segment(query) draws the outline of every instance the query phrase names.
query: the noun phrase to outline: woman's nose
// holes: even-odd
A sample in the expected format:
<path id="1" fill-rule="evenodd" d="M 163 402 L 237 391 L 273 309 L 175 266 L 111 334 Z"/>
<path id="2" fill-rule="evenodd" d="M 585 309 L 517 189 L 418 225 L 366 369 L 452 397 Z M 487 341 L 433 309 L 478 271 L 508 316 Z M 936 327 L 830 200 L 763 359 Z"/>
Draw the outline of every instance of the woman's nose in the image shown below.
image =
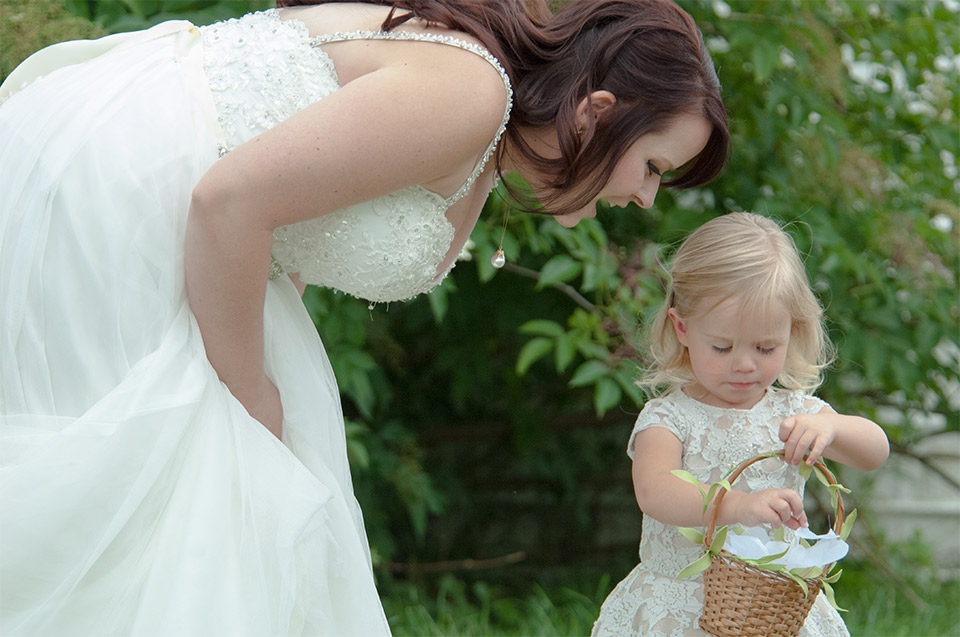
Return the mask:
<path id="1" fill-rule="evenodd" d="M 635 197 L 641 208 L 648 209 L 652 207 L 659 188 L 660 180 L 658 177 L 652 176 L 646 179 L 642 187 L 636 192 Z"/>

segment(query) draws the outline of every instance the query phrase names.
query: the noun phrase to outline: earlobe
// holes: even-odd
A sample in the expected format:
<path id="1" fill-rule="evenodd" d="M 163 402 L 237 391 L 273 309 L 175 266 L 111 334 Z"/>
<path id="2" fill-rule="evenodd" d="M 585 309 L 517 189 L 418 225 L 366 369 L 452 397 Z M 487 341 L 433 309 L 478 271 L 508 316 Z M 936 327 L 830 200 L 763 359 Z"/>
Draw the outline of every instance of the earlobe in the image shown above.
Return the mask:
<path id="1" fill-rule="evenodd" d="M 682 345 L 687 346 L 687 332 L 685 324 L 676 311 L 674 307 L 668 310 L 668 316 L 672 323 L 675 334 L 677 339 Z"/>

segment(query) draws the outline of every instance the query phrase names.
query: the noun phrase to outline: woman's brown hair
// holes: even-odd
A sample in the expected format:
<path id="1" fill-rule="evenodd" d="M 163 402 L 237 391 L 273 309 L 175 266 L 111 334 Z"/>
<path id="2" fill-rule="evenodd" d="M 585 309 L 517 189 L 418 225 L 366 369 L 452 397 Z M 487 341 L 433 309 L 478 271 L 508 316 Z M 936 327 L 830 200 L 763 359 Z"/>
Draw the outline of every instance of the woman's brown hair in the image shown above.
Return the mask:
<path id="1" fill-rule="evenodd" d="M 669 0 L 573 0 L 551 16 L 542 0 L 369 0 L 370 4 L 393 7 L 381 27 L 390 31 L 415 16 L 424 22 L 467 33 L 478 39 L 502 63 L 513 85 L 514 101 L 506 134 L 512 148 L 545 177 L 550 191 L 540 203 L 552 214 L 567 213 L 587 205 L 607 183 L 620 159 L 640 136 L 665 130 L 680 114 L 702 115 L 713 127 L 706 146 L 678 176 L 663 183 L 665 187 L 692 188 L 716 178 L 727 158 L 730 140 L 719 82 L 701 34 L 690 16 Z M 608 90 L 617 98 L 616 107 L 605 110 L 599 118 L 587 117 L 589 124 L 579 135 L 575 109 L 586 96 L 597 90 Z M 535 152 L 520 135 L 521 128 L 541 128 L 555 125 L 561 157 L 549 159 Z M 278 0 L 278 6 L 321 4 L 335 0 Z M 501 169 L 505 146 L 501 144 L 495 154 L 497 170 Z M 566 194 L 563 205 L 556 201 Z"/>

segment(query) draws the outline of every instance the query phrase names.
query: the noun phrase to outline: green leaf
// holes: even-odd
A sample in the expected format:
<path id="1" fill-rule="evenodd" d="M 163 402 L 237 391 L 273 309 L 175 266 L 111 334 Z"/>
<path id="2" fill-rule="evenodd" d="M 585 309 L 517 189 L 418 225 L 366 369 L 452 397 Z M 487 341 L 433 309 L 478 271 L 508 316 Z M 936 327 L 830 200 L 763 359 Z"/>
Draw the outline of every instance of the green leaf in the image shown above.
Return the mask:
<path id="1" fill-rule="evenodd" d="M 444 284 L 439 286 L 427 295 L 431 311 L 437 324 L 442 323 L 443 319 L 446 315 L 449 305 L 449 299 L 446 284 L 449 278 L 444 280 Z"/>
<path id="2" fill-rule="evenodd" d="M 677 579 L 681 579 L 697 575 L 708 569 L 712 562 L 712 557 L 708 554 L 704 554 L 698 559 L 680 571 L 676 576 Z"/>
<path id="3" fill-rule="evenodd" d="M 704 540 L 704 535 L 699 531 L 693 528 L 685 527 L 678 527 L 678 531 L 686 538 L 690 541 L 695 544 L 702 544 Z"/>
<path id="4" fill-rule="evenodd" d="M 823 571 L 823 566 L 810 566 L 810 567 L 799 569 L 792 569 L 791 572 L 798 577 L 805 579 L 812 579 L 821 575 Z"/>
<path id="5" fill-rule="evenodd" d="M 598 380 L 594 389 L 594 406 L 597 414 L 602 417 L 608 410 L 619 404 L 622 396 L 622 392 L 618 384 L 612 378 L 604 377 Z"/>
<path id="6" fill-rule="evenodd" d="M 845 518 L 840 530 L 839 537 L 841 540 L 846 541 L 850 533 L 857 518 L 858 513 L 857 509 L 853 509 Z"/>
<path id="7" fill-rule="evenodd" d="M 804 481 L 808 480 L 813 470 L 813 466 L 802 462 L 798 468 L 800 476 L 802 477 Z"/>
<path id="8" fill-rule="evenodd" d="M 551 337 L 555 338 L 565 334 L 564 328 L 558 322 L 542 319 L 535 319 L 526 322 L 518 328 L 521 333 L 543 336 Z"/>
<path id="9" fill-rule="evenodd" d="M 831 486 L 829 481 L 825 473 L 819 467 L 813 466 L 814 471 L 818 479 L 821 483 L 829 488 Z"/>
<path id="10" fill-rule="evenodd" d="M 623 391 L 627 396 L 635 405 L 640 406 L 645 402 L 643 390 L 639 387 L 636 381 L 637 376 L 637 372 L 635 364 L 631 362 L 622 361 L 620 365 L 614 371 L 614 377 Z"/>
<path id="11" fill-rule="evenodd" d="M 718 528 L 709 548 L 709 553 L 712 555 L 716 555 L 720 553 L 725 543 L 728 531 L 728 526 L 725 525 Z"/>
<path id="12" fill-rule="evenodd" d="M 847 609 L 843 609 L 836 603 L 834 591 L 830 583 L 828 583 L 824 579 L 823 584 L 823 591 L 828 601 L 833 608 L 840 612 L 846 612 Z"/>
<path id="13" fill-rule="evenodd" d="M 719 483 L 712 483 L 704 496 L 704 508 L 714 499 L 716 492 L 720 486 Z"/>
<path id="14" fill-rule="evenodd" d="M 570 387 L 579 387 L 595 383 L 600 379 L 605 377 L 609 374 L 610 370 L 604 363 L 594 360 L 590 360 L 580 365 L 574 373 L 571 379 L 568 383 Z"/>
<path id="15" fill-rule="evenodd" d="M 561 373 L 565 371 L 573 361 L 576 353 L 576 347 L 573 339 L 568 333 L 563 333 L 556 338 L 554 351 L 555 355 L 555 363 L 557 372 Z"/>
<path id="16" fill-rule="evenodd" d="M 523 376 L 536 361 L 548 353 L 553 348 L 553 340 L 542 337 L 537 337 L 527 342 L 521 349 L 517 356 L 516 369 L 517 376 Z"/>
<path id="17" fill-rule="evenodd" d="M 361 369 L 354 368 L 349 376 L 348 385 L 348 392 L 363 417 L 367 419 L 372 419 L 373 415 L 373 409 L 376 397 L 368 374 Z"/>
<path id="18" fill-rule="evenodd" d="M 830 496 L 831 506 L 834 510 L 837 509 L 839 496 L 839 492 L 850 493 L 850 489 L 848 489 L 839 484 L 833 484 L 828 486 Z"/>
<path id="19" fill-rule="evenodd" d="M 777 527 L 774 531 L 773 537 L 775 541 L 780 542 L 785 542 L 785 528 L 782 524 L 781 526 Z"/>
<path id="20" fill-rule="evenodd" d="M 758 39 L 755 43 L 751 50 L 751 58 L 754 68 L 754 80 L 759 84 L 768 78 L 779 61 L 779 52 L 777 44 L 768 40 L 762 39 Z"/>
<path id="21" fill-rule="evenodd" d="M 840 579 L 842 573 L 842 569 L 838 569 L 834 573 L 823 580 L 824 583 L 832 584 L 836 582 Z"/>
<path id="22" fill-rule="evenodd" d="M 672 470 L 670 473 L 675 476 L 684 481 L 694 485 L 698 488 L 701 494 L 704 498 L 705 505 L 708 501 L 706 498 L 706 492 L 703 488 L 699 480 L 692 474 L 684 470 Z"/>
<path id="23" fill-rule="evenodd" d="M 568 281 L 578 275 L 581 271 L 582 267 L 579 262 L 566 255 L 558 255 L 549 260 L 541 269 L 536 288 L 541 289 L 547 286 Z"/>
<path id="24" fill-rule="evenodd" d="M 756 559 L 757 565 L 765 565 L 770 564 L 781 558 L 788 552 L 789 548 L 781 552 L 761 557 Z"/>

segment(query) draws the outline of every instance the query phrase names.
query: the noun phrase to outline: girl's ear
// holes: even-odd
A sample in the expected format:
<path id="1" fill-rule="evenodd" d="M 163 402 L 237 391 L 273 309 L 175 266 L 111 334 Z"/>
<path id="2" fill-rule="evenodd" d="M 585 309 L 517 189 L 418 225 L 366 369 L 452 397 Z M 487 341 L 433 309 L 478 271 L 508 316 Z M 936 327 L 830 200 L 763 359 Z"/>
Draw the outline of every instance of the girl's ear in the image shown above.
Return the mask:
<path id="1" fill-rule="evenodd" d="M 683 345 L 688 346 L 687 339 L 688 341 L 687 329 L 684 321 L 679 316 L 675 308 L 670 308 L 668 311 L 668 315 L 672 323 L 677 340 Z"/>
<path id="2" fill-rule="evenodd" d="M 616 104 L 617 100 L 614 94 L 609 91 L 603 90 L 599 90 L 591 93 L 580 101 L 576 109 L 576 119 L 578 126 L 581 130 L 585 130 L 589 129 L 588 123 L 591 116 L 595 119 L 603 117 L 605 112 L 613 108 Z"/>

